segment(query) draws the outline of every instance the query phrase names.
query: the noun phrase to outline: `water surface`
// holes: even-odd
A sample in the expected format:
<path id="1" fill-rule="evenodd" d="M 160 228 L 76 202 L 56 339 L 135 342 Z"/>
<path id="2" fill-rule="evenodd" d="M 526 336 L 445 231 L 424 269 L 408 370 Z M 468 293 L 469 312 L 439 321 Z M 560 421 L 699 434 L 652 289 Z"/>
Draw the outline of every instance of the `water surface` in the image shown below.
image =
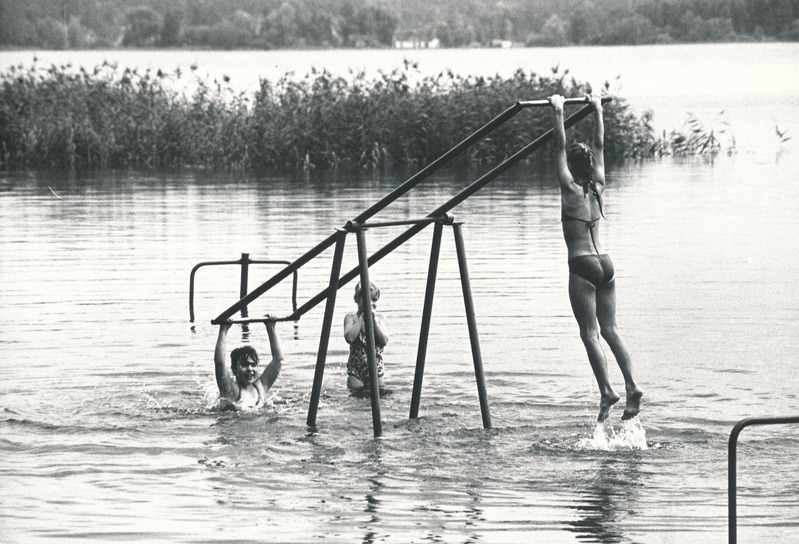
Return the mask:
<path id="1" fill-rule="evenodd" d="M 294 259 L 402 181 L 402 173 L 257 179 L 197 175 L 151 176 L 107 174 L 75 179 L 37 174 L 7 176 L 0 196 L 2 275 L 2 460 L 2 535 L 7 543 L 55 539 L 211 542 L 225 541 L 504 542 L 538 540 L 556 542 L 724 542 L 726 538 L 726 445 L 731 427 L 739 418 L 799 413 L 795 357 L 799 327 L 794 286 L 799 267 L 794 233 L 799 205 L 780 185 L 796 168 L 796 156 L 789 153 L 765 162 L 751 156 L 724 157 L 711 166 L 702 160 L 656 162 L 619 168 L 610 173 L 604 238 L 618 268 L 619 320 L 645 394 L 643 412 L 634 429 L 625 429 L 614 410 L 609 443 L 594 432 L 598 394 L 567 304 L 565 254 L 558 218 L 559 198 L 550 178 L 520 166 L 452 211 L 463 224 L 494 428 L 482 428 L 451 233 L 445 235 L 419 420 L 407 419 L 430 240 L 429 229 L 372 268 L 393 335 L 386 352 L 388 380 L 395 393 L 383 400 L 384 438 L 373 439 L 368 401 L 348 397 L 344 389 L 346 349 L 339 326 L 351 305 L 351 284 L 339 297 L 316 430 L 305 426 L 322 313 L 321 305 L 296 324 L 279 323 L 286 360 L 269 408 L 254 414 L 216 411 L 212 356 L 216 331 L 209 321 L 237 299 L 239 277 L 236 268 L 203 269 L 197 276 L 196 322 L 189 323 L 187 294 L 190 267 L 201 261 L 237 259 L 243 251 L 255 258 Z M 740 537 L 786 541 L 797 535 L 796 433 L 787 428 L 745 430 L 739 454 Z M 381 219 L 416 218 L 428 213 L 475 178 L 446 171 L 381 213 Z M 327 252 L 300 273 L 300 302 L 322 290 L 330 272 Z M 250 306 L 250 314 L 290 312 L 289 286 Z M 265 331 L 258 324 L 231 330 L 231 345 L 240 340 L 267 350 Z M 368 230 L 367 247 L 375 250 L 398 231 Z M 274 269 L 252 267 L 251 285 L 262 282 Z M 354 238 L 346 250 L 345 269 L 356 264 Z M 622 391 L 621 376 L 612 364 L 612 383 Z"/>

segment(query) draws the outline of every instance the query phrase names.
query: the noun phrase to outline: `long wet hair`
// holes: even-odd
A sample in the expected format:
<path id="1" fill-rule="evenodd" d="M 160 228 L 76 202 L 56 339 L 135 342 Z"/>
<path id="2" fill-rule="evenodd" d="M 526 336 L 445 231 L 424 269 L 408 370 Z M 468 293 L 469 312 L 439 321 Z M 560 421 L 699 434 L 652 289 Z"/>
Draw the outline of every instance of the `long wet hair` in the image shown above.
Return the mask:
<path id="1" fill-rule="evenodd" d="M 592 180 L 596 164 L 596 159 L 592 149 L 584 143 L 577 143 L 569 146 L 566 151 L 568 167 L 574 177 L 576 178 Z"/>
<path id="2" fill-rule="evenodd" d="M 594 179 L 594 174 L 596 166 L 596 159 L 593 150 L 585 144 L 581 143 L 577 143 L 569 146 L 566 151 L 568 167 L 576 181 L 580 180 L 584 191 L 585 196 L 590 190 L 597 200 L 601 216 L 604 217 L 603 206 L 603 200 L 596 186 L 596 182 Z"/>
<path id="3" fill-rule="evenodd" d="M 258 363 L 259 359 L 258 355 L 255 349 L 251 346 L 244 346 L 233 349 L 231 353 L 231 369 L 235 375 L 240 361 L 249 357 Z"/>

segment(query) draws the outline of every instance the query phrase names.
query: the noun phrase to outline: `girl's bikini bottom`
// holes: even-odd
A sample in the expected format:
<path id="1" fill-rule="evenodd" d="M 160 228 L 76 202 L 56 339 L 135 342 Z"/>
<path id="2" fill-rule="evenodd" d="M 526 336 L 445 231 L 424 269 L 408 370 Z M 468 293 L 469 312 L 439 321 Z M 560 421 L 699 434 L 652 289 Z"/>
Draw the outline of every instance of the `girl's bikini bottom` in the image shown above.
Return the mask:
<path id="1" fill-rule="evenodd" d="M 593 254 L 574 257 L 568 260 L 568 264 L 570 273 L 574 274 L 592 283 L 596 288 L 608 284 L 614 277 L 614 267 L 609 255 L 605 254 L 598 255 Z"/>

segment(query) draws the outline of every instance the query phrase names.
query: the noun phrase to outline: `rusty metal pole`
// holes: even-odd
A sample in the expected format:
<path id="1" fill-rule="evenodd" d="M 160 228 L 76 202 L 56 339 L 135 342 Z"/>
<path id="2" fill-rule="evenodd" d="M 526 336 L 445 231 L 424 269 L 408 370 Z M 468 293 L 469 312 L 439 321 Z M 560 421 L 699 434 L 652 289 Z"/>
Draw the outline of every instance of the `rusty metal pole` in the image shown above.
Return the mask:
<path id="1" fill-rule="evenodd" d="M 537 100 L 525 100 L 517 102 L 518 105 L 525 108 L 532 107 L 547 107 L 551 105 L 548 99 L 539 99 Z M 564 105 L 589 104 L 588 99 L 585 97 L 573 98 L 566 98 L 564 101 Z M 612 97 L 602 97 L 601 101 L 603 105 L 612 101 Z"/>
<path id="2" fill-rule="evenodd" d="M 335 233 L 336 242 L 330 276 L 327 299 L 320 338 L 316 365 L 307 421 L 307 426 L 313 428 L 316 424 L 316 419 L 321 392 L 325 365 L 336 300 L 338 278 L 340 273 L 344 247 L 347 233 L 343 229 Z"/>
<path id="3" fill-rule="evenodd" d="M 372 305 L 370 288 L 368 256 L 366 248 L 364 228 L 357 228 L 356 233 L 360 271 L 361 291 L 363 311 L 363 318 L 366 326 L 367 350 L 367 358 L 369 366 L 372 414 L 374 437 L 378 439 L 382 434 L 382 420 L 380 404 L 379 378 L 377 374 L 376 351 L 374 332 L 374 315 L 372 311 Z"/>
<path id="4" fill-rule="evenodd" d="M 190 322 L 193 323 L 195 319 L 194 306 L 195 277 L 197 270 L 202 266 L 202 262 L 193 267 L 190 273 L 189 298 L 189 302 Z"/>
<path id="5" fill-rule="evenodd" d="M 248 276 L 250 260 L 249 257 L 249 253 L 242 253 L 241 260 L 240 291 L 240 299 L 245 297 L 248 292 Z M 245 304 L 241 309 L 241 316 L 244 318 L 248 317 L 248 310 Z"/>
<path id="6" fill-rule="evenodd" d="M 461 224 L 456 222 L 453 226 L 456 248 L 463 293 L 467 321 L 474 364 L 476 382 L 481 409 L 482 419 L 484 428 L 491 428 L 491 423 L 482 361 L 473 302 L 461 228 Z"/>
<path id="7" fill-rule="evenodd" d="M 428 340 L 436 281 L 443 227 L 441 222 L 437 222 L 434 227 L 427 281 L 417 356 L 416 367 L 409 418 L 414 419 L 418 416 Z"/>

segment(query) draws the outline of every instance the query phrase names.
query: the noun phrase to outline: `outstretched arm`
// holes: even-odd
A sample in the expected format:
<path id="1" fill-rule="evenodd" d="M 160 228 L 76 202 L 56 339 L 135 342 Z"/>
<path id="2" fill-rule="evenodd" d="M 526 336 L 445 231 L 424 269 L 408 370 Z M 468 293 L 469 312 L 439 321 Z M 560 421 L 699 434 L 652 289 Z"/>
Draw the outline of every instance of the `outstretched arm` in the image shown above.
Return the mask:
<path id="1" fill-rule="evenodd" d="M 564 97 L 556 94 L 550 97 L 549 101 L 553 109 L 553 136 L 555 167 L 559 182 L 562 186 L 567 185 L 572 181 L 572 177 L 568 167 L 566 151 L 566 136 L 564 122 Z"/>
<path id="2" fill-rule="evenodd" d="M 594 132 L 592 142 L 592 146 L 596 161 L 597 168 L 604 174 L 604 134 L 603 111 L 601 96 L 592 94 L 587 95 L 588 102 L 594 107 Z M 604 175 L 601 177 L 604 179 Z"/>
<path id="3" fill-rule="evenodd" d="M 221 396 L 227 398 L 236 398 L 237 394 L 236 389 L 236 385 L 228 371 L 226 361 L 226 337 L 231 325 L 230 321 L 225 321 L 219 325 L 219 331 L 214 354 L 215 370 L 216 379 L 219 390 Z"/>
<path id="4" fill-rule="evenodd" d="M 269 339 L 272 358 L 264 370 L 259 378 L 266 389 L 269 389 L 275 382 L 279 374 L 282 364 L 283 356 L 278 335 L 275 329 L 276 324 L 275 321 L 267 320 L 265 325 Z"/>

